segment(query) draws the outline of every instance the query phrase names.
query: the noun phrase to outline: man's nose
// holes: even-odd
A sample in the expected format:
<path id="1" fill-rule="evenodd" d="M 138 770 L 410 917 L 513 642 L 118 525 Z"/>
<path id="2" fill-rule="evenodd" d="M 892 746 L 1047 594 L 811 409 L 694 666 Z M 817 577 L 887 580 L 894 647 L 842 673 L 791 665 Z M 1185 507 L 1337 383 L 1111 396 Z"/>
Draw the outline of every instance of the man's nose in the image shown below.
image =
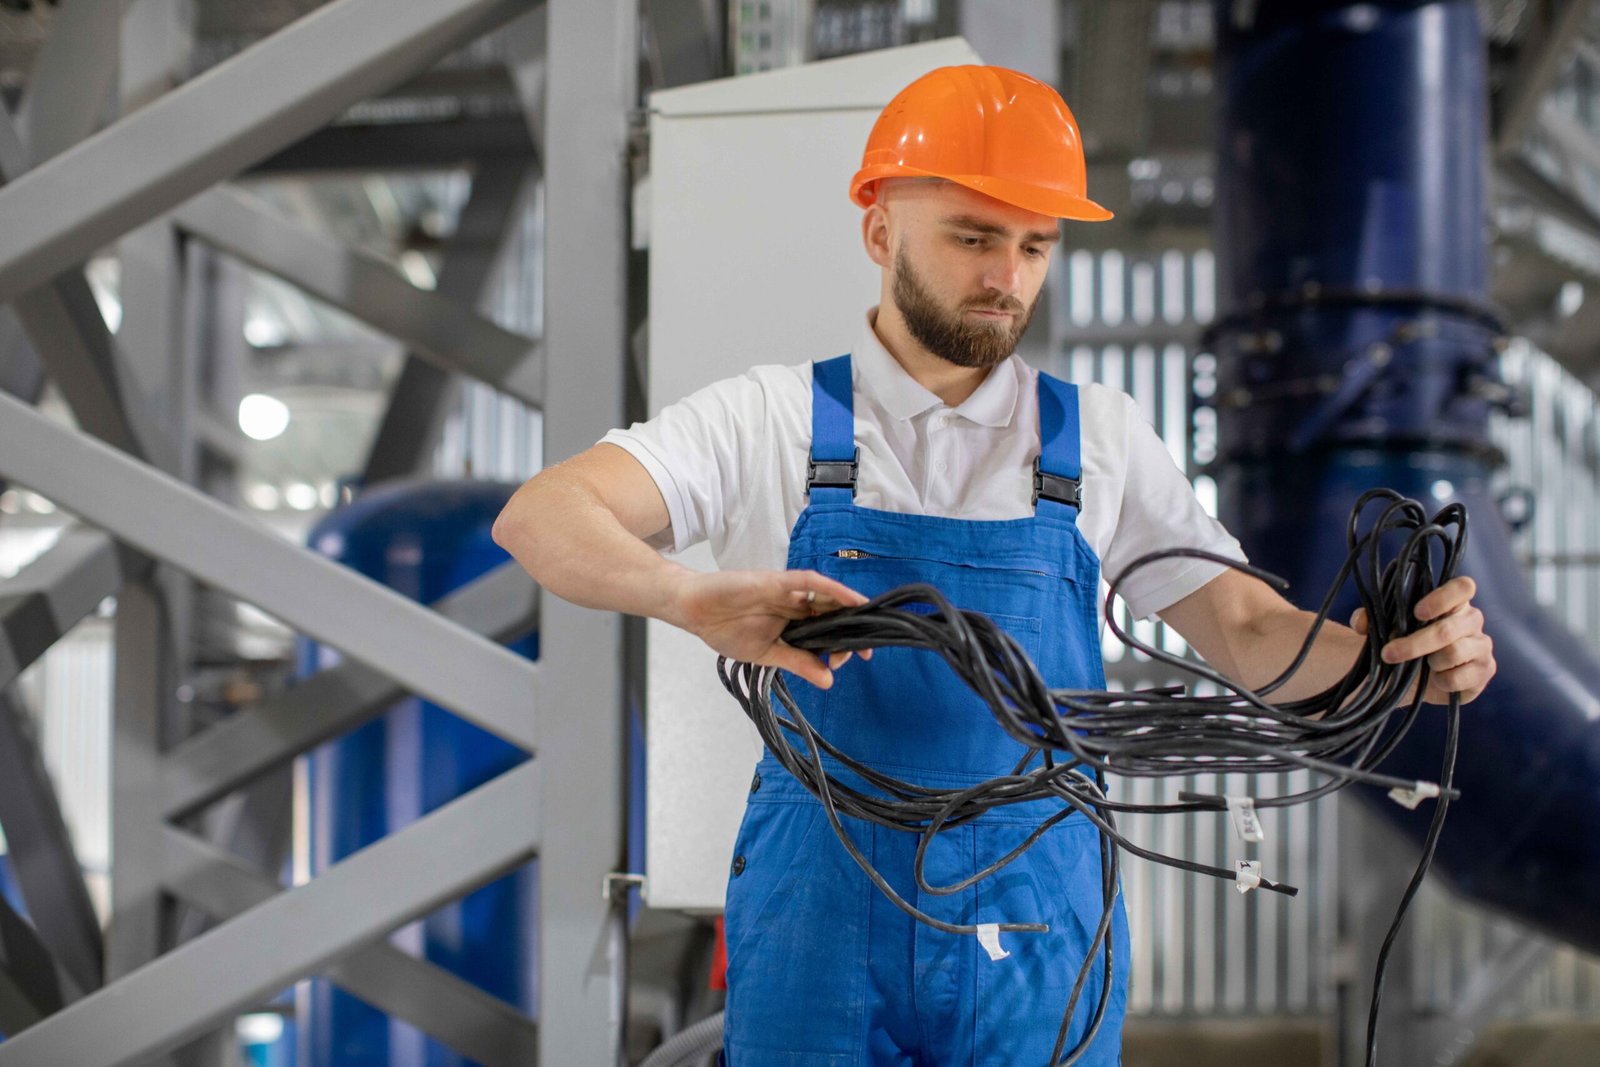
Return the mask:
<path id="1" fill-rule="evenodd" d="M 982 284 L 988 289 L 1009 296 L 1016 296 L 1020 291 L 1022 260 L 1021 251 L 1014 249 L 999 249 L 986 263 Z"/>

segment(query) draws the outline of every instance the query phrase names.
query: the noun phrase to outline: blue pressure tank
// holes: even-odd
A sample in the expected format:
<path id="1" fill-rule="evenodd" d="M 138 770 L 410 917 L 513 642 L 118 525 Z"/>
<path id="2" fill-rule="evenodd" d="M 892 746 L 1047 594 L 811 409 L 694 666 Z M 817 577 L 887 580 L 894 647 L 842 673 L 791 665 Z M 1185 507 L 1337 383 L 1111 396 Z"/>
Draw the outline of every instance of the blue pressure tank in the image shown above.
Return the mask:
<path id="1" fill-rule="evenodd" d="M 311 862 L 313 874 L 529 758 L 520 749 L 428 702 L 414 697 L 401 701 L 382 716 L 310 754 Z M 516 486 L 479 480 L 388 484 L 362 493 L 354 502 L 327 515 L 308 535 L 309 546 L 416 600 L 431 603 L 511 558 L 491 540 L 491 526 Z M 536 860 L 394 934 L 395 943 L 533 1015 L 536 1008 Z M 299 1063 L 304 1067 L 462 1067 L 471 1062 L 408 1025 L 335 988 L 324 979 L 314 979 L 301 1006 Z M 308 675 L 340 661 L 337 650 L 306 640 L 300 647 L 299 670 Z M 537 634 L 531 634 L 509 647 L 531 658 L 537 657 Z M 526 817 L 526 813 L 506 812 L 506 818 Z"/>
<path id="2" fill-rule="evenodd" d="M 1299 606 L 1315 610 L 1347 554 L 1346 530 L 1352 506 L 1364 490 L 1385 485 L 1437 508 L 1454 499 L 1468 506 L 1469 538 L 1461 572 L 1473 577 L 1500 668 L 1489 689 L 1464 710 L 1456 780 L 1463 796 L 1451 808 L 1434 868 L 1466 894 L 1593 952 L 1600 947 L 1600 734 L 1600 659 L 1533 601 L 1487 480 L 1501 460 L 1486 434 L 1490 410 L 1517 408 L 1495 369 L 1502 326 L 1486 303 L 1486 55 L 1473 0 L 1263 0 L 1217 3 L 1219 318 L 1207 333 L 1218 362 L 1217 407 L 1221 517 L 1256 564 L 1285 577 Z M 1443 744 L 1443 715 L 1424 715 L 1382 769 L 1409 778 L 1438 780 Z M 1375 790 L 1356 789 L 1416 839 L 1424 835 L 1432 806 L 1408 813 Z M 1356 605 L 1348 592 L 1335 617 L 1345 622 Z"/>

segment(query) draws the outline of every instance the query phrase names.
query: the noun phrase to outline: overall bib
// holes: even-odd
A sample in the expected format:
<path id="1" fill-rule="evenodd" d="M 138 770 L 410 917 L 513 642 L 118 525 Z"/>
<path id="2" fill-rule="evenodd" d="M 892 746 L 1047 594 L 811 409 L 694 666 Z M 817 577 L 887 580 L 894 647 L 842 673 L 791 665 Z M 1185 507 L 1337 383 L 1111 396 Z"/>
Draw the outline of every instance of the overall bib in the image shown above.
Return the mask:
<path id="1" fill-rule="evenodd" d="M 1012 864 L 974 886 L 950 895 L 921 893 L 912 874 L 918 835 L 845 816 L 844 826 L 857 846 L 905 900 L 949 923 L 1044 922 L 1048 933 L 1002 933 L 1003 958 L 991 959 L 976 937 L 943 932 L 913 919 L 879 892 L 838 841 L 820 804 L 767 752 L 757 768 L 737 842 L 726 901 L 727 974 L 726 1063 L 731 1067 L 875 1067 L 879 1065 L 1043 1067 L 1048 1061 L 1071 988 L 1103 912 L 1099 834 L 1080 813 L 1062 820 Z M 812 461 L 808 503 L 791 531 L 788 567 L 818 570 L 869 596 L 912 582 L 930 583 L 960 608 L 984 612 L 1019 641 L 1050 686 L 1104 689 L 1097 610 L 1099 561 L 1075 523 L 1081 468 L 1076 387 L 1041 373 L 1038 394 L 1042 441 L 1033 517 L 980 522 L 856 507 L 852 368 L 847 355 L 814 364 Z M 869 662 L 852 660 L 824 691 L 786 674 L 792 694 L 817 730 L 855 758 L 911 783 L 962 788 L 1010 772 L 1027 750 L 1003 732 L 988 709 L 934 652 L 879 648 Z M 1062 804 L 1054 800 L 1007 806 L 939 834 L 927 852 L 925 872 L 930 885 L 950 885 L 1003 856 Z M 1117 1067 L 1130 955 L 1120 886 L 1111 931 L 1115 966 L 1107 1014 L 1083 1067 Z M 1104 969 L 1098 957 L 1077 1005 L 1063 1054 L 1083 1035 L 1101 994 Z M 861 786 L 835 762 L 829 773 Z"/>

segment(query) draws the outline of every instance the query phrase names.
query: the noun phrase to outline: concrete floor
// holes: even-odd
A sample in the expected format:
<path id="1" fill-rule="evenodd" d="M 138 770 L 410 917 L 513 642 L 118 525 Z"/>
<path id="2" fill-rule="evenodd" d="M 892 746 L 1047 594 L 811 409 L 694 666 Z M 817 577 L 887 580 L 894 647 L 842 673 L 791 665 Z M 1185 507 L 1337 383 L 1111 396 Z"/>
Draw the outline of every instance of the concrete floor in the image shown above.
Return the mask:
<path id="1" fill-rule="evenodd" d="M 1135 1019 L 1129 1022 L 1124 1030 L 1123 1067 L 1239 1067 L 1243 1064 L 1274 1065 L 1278 1067 L 1322 1067 L 1328 1060 L 1331 1037 L 1328 1025 L 1319 1020 L 1198 1020 L 1164 1021 Z"/>
<path id="2" fill-rule="evenodd" d="M 1600 1020 L 1581 1022 L 1566 1020 L 1541 1021 L 1536 1019 L 1494 1025 L 1487 1030 L 1472 1053 L 1463 1063 L 1463 1067 L 1593 1067 L 1600 1062 Z"/>
<path id="3" fill-rule="evenodd" d="M 1319 1020 L 1227 1020 L 1131 1020 L 1125 1031 L 1123 1067 L 1237 1067 L 1241 1064 L 1270 1064 L 1276 1067 L 1332 1067 L 1330 1032 Z M 1491 1025 L 1459 1067 L 1597 1067 L 1600 1063 L 1600 1020 L 1580 1021 L 1563 1018 L 1522 1020 Z"/>

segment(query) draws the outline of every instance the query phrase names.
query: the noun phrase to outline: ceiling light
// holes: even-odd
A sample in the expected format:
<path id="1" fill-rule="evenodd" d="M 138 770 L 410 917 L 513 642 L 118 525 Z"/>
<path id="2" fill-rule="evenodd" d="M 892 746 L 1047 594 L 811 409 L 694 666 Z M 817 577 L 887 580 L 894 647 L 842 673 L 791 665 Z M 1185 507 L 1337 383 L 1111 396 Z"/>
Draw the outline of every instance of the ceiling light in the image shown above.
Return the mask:
<path id="1" fill-rule="evenodd" d="M 314 509 L 318 504 L 318 495 L 316 489 L 308 483 L 302 482 L 292 482 L 283 489 L 283 498 L 290 507 L 299 510 L 306 511 Z"/>
<path id="2" fill-rule="evenodd" d="M 284 432 L 290 422 L 290 412 L 286 405 L 276 398 L 265 394 L 249 394 L 241 400 L 239 407 L 239 424 L 242 432 L 253 439 L 263 441 L 273 439 Z"/>
<path id="3" fill-rule="evenodd" d="M 280 505 L 281 497 L 275 486 L 265 483 L 254 483 L 246 491 L 246 500 L 251 506 L 261 510 L 276 510 Z"/>

